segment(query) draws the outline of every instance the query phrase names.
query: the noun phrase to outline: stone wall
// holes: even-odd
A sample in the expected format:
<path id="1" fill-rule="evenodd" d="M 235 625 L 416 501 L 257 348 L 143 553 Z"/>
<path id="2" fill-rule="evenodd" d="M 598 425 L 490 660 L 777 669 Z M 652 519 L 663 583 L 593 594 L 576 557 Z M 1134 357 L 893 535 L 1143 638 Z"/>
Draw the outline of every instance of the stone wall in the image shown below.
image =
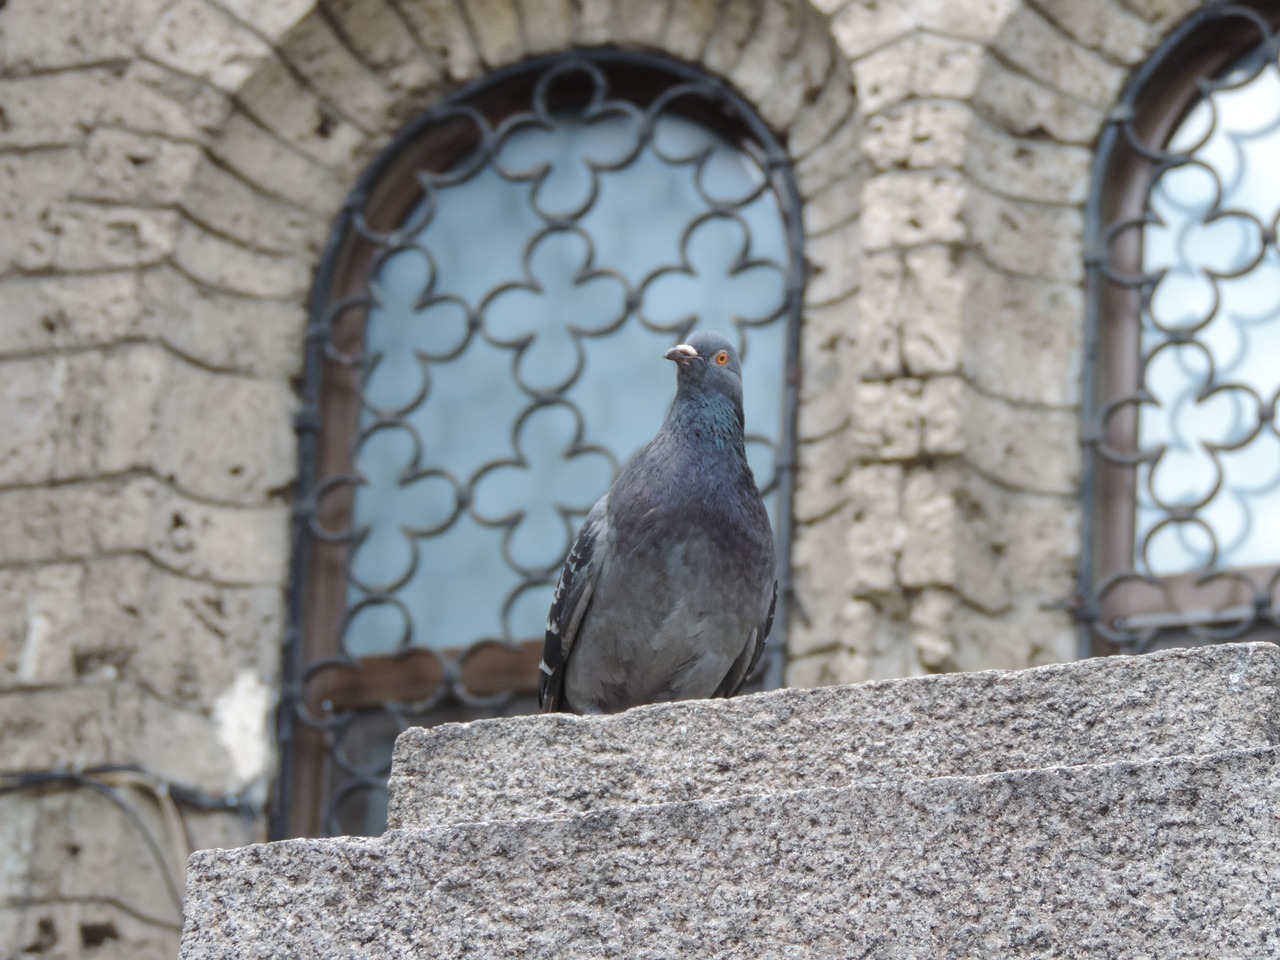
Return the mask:
<path id="1" fill-rule="evenodd" d="M 7 428 L 0 440 L 0 737 L 5 771 L 141 764 L 163 781 L 262 804 L 273 768 L 269 720 L 278 678 L 295 454 L 292 424 L 310 278 L 330 222 L 359 171 L 407 120 L 455 84 L 532 53 L 610 42 L 660 49 L 730 78 L 782 137 L 797 165 L 812 278 L 806 296 L 790 684 L 805 685 L 987 666 L 1016 667 L 1072 657 L 1075 642 L 1067 614 L 1047 607 L 1071 594 L 1078 533 L 1076 412 L 1083 317 L 1081 228 L 1092 142 L 1126 75 L 1191 4 L 1186 0 L 958 0 L 954 3 L 774 0 L 12 0 L 0 12 L 0 386 Z M 115 802 L 121 798 L 161 837 L 169 830 L 153 791 L 116 783 L 114 794 L 53 788 L 0 794 L 0 944 L 57 956 L 172 956 L 177 915 L 157 856 L 137 855 L 139 827 Z M 240 843 L 261 833 L 261 818 L 189 813 L 196 845 Z"/>
<path id="2" fill-rule="evenodd" d="M 1129 73 L 1195 4 L 989 0 L 949 4 L 855 0 L 832 9 L 831 29 L 852 69 L 863 118 L 860 284 L 846 300 L 836 335 L 855 367 L 847 428 L 804 445 L 795 554 L 800 615 L 791 629 L 789 683 L 797 686 L 983 667 L 1013 668 L 1072 658 L 1076 636 L 1062 604 L 1072 596 L 1080 534 L 1078 412 L 1084 312 L 1082 228 L 1094 139 Z"/>
<path id="3" fill-rule="evenodd" d="M 141 765 L 154 777 L 104 773 L 85 780 L 26 785 L 0 798 L 0 956 L 167 957 L 176 951 L 183 863 L 187 847 L 243 843 L 262 836 L 261 817 L 183 807 L 187 837 L 164 789 L 171 782 L 217 797 L 241 795 L 260 811 L 273 765 L 269 721 L 284 623 L 282 587 L 288 550 L 286 493 L 296 466 L 290 422 L 309 252 L 279 236 L 289 221 L 252 196 L 242 196 L 239 211 L 275 229 L 250 229 L 234 264 L 207 246 L 208 209 L 233 215 L 234 180 L 210 165 L 204 142 L 226 106 L 202 80 L 150 67 L 138 51 L 168 3 L 152 0 L 15 0 L 0 11 L 0 393 L 6 427 L 0 445 L 0 762 L 3 771 L 74 771 L 108 764 Z M 249 244 L 291 249 L 290 269 L 274 270 Z M 214 265 L 254 286 L 255 297 L 204 276 Z"/>

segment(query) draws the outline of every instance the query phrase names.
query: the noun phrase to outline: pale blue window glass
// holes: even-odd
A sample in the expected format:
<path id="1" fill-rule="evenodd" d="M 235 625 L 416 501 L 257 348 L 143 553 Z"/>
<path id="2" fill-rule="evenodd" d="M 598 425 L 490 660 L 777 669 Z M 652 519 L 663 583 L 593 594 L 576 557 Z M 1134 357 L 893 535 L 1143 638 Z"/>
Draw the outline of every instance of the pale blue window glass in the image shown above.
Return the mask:
<path id="1" fill-rule="evenodd" d="M 1273 238 L 1280 211 L 1280 70 L 1265 48 L 1237 63 L 1224 77 L 1224 85 L 1202 98 L 1180 123 L 1166 150 L 1186 159 L 1163 172 L 1150 196 L 1152 219 L 1143 229 L 1143 270 L 1150 275 L 1163 271 L 1143 318 L 1144 385 L 1151 398 L 1140 407 L 1139 434 L 1143 449 L 1165 448 L 1159 458 L 1138 465 L 1135 567 L 1160 577 L 1214 567 L 1237 569 L 1280 562 L 1280 443 L 1273 420 L 1275 399 L 1280 391 L 1280 254 Z"/>
<path id="2" fill-rule="evenodd" d="M 355 450 L 354 528 L 365 532 L 351 554 L 345 651 L 358 656 L 390 653 L 405 646 L 462 649 L 489 638 L 508 642 L 540 638 L 556 572 L 580 520 L 626 460 L 656 431 L 674 392 L 674 369 L 661 355 L 691 328 L 714 328 L 734 336 L 743 352 L 749 456 L 776 524 L 778 514 L 777 451 L 781 442 L 791 271 L 784 218 L 759 160 L 707 128 L 673 112 L 660 115 L 646 138 L 643 112 L 619 107 L 598 116 L 556 112 L 551 128 L 531 123 L 513 128 L 480 172 L 434 190 L 405 221 L 412 226 L 373 270 L 366 342 L 372 364 L 364 384 L 363 438 Z"/>

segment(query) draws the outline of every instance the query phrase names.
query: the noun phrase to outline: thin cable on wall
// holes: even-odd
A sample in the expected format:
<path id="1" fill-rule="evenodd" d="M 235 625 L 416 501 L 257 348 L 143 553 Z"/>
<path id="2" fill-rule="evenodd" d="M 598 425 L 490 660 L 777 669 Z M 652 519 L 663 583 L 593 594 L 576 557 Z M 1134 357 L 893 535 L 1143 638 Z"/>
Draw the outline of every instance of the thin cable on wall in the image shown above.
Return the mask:
<path id="1" fill-rule="evenodd" d="M 166 780 L 137 765 L 107 764 L 77 770 L 55 769 L 14 771 L 0 774 L 0 797 L 26 792 L 37 793 L 57 790 L 84 791 L 103 798 L 122 813 L 158 866 L 177 916 L 173 919 L 142 914 L 133 906 L 122 903 L 116 904 L 147 922 L 177 931 L 182 927 L 184 877 L 186 860 L 196 847 L 182 809 L 236 814 L 249 823 L 262 815 L 261 805 L 244 794 L 218 796 Z M 156 836 L 136 804 L 138 792 L 145 795 L 159 812 L 163 825 L 163 836 Z M 46 902 L 32 898 L 29 890 L 24 899 L 5 906 L 34 907 Z"/>

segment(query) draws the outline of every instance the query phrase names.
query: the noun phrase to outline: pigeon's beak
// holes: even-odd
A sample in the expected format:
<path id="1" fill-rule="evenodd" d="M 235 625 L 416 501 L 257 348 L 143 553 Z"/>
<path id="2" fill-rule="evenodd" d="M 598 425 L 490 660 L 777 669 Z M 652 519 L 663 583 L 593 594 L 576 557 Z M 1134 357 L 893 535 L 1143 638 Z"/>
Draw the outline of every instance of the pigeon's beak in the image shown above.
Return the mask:
<path id="1" fill-rule="evenodd" d="M 699 355 L 695 349 L 687 344 L 679 344 L 669 350 L 664 354 L 664 358 L 675 362 L 681 366 L 686 366 L 692 361 L 699 358 Z"/>

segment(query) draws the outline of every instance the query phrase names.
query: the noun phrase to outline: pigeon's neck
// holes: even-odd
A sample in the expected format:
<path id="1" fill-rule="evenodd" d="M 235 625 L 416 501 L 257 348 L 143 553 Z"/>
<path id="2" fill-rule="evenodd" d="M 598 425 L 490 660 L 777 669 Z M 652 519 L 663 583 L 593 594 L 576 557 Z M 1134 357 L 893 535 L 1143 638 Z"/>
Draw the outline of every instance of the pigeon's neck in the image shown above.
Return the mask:
<path id="1" fill-rule="evenodd" d="M 679 392 L 667 416 L 663 432 L 688 450 L 704 452 L 707 457 L 734 467 L 745 461 L 744 434 L 744 417 L 741 403 L 728 396 L 699 394 L 687 395 Z"/>

